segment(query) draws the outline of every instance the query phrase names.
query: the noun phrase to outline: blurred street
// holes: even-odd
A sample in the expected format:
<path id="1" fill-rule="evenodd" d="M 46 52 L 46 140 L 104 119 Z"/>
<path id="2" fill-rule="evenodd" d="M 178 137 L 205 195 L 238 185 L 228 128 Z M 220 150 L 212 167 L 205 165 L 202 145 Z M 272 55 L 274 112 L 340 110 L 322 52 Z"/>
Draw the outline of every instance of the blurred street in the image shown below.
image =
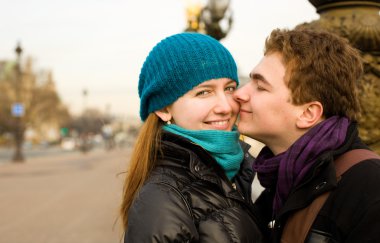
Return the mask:
<path id="1" fill-rule="evenodd" d="M 66 151 L 62 149 L 62 148 L 58 146 L 54 146 L 46 148 L 42 147 L 30 148 L 25 148 L 23 149 L 23 153 L 28 163 L 30 159 L 45 157 L 50 156 L 54 157 L 58 157 L 62 155 L 68 154 L 72 152 L 80 154 L 79 153 L 79 151 Z M 9 147 L 0 147 L 0 167 L 3 163 L 7 163 L 10 162 L 14 154 L 14 149 L 13 147 L 7 148 Z"/>
<path id="2" fill-rule="evenodd" d="M 59 149 L 48 149 L 43 154 L 40 150 L 25 151 L 26 162 L 22 163 L 10 163 L 7 150 L 0 149 L 0 243 L 23 243 L 27 242 L 40 243 L 105 243 L 120 242 L 121 236 L 120 220 L 118 216 L 118 210 L 124 174 L 118 174 L 124 170 L 130 149 L 126 148 L 107 151 L 97 148 L 84 154 L 78 151 L 65 152 Z"/>

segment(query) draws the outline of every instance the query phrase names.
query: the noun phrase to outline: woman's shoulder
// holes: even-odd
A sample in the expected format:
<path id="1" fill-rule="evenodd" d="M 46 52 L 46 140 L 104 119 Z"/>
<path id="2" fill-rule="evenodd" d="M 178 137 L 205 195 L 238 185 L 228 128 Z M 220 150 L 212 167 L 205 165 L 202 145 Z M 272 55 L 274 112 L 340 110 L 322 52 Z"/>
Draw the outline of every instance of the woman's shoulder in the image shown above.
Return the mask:
<path id="1" fill-rule="evenodd" d="M 129 211 L 128 218 L 128 230 L 124 238 L 130 240 L 126 242 L 145 242 L 149 241 L 150 237 L 154 236 L 154 239 L 161 239 L 163 243 L 166 239 L 172 239 L 175 241 L 179 234 L 174 234 L 177 232 L 182 232 L 184 229 L 190 235 L 197 235 L 193 220 L 192 212 L 189 204 L 180 192 L 172 185 L 163 181 L 159 182 L 155 181 L 150 181 L 143 186 L 136 197 Z"/>
<path id="2" fill-rule="evenodd" d="M 168 180 L 149 180 L 143 186 L 140 190 L 135 199 L 132 207 L 140 207 L 142 204 L 144 207 L 148 207 L 152 210 L 155 210 L 156 205 L 158 210 L 162 210 L 162 204 L 169 205 L 174 204 L 179 206 L 178 202 L 185 207 L 183 208 L 189 209 L 188 204 L 180 190 L 178 189 L 172 181 Z"/>

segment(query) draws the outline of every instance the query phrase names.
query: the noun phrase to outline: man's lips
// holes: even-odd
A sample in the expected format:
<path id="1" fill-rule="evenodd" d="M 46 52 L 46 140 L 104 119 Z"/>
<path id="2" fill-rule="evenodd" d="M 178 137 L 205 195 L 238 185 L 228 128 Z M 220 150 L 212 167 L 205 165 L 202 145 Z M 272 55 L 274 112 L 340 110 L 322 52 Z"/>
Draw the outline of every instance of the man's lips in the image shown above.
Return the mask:
<path id="1" fill-rule="evenodd" d="M 252 112 L 244 109 L 240 109 L 240 113 L 252 113 Z"/>

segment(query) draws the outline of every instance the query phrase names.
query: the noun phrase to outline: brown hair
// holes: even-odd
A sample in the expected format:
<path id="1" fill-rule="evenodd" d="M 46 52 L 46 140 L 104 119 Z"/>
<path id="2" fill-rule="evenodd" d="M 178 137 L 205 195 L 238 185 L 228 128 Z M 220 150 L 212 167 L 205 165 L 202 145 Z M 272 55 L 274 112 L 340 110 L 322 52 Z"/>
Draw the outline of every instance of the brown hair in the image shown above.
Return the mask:
<path id="1" fill-rule="evenodd" d="M 161 130 L 163 122 L 154 113 L 150 113 L 140 130 L 139 134 L 136 140 L 129 164 L 129 167 L 125 181 L 123 190 L 122 201 L 120 212 L 124 229 L 127 230 L 128 220 L 128 213 L 130 208 L 140 189 L 148 177 L 157 160 L 157 156 L 160 150 Z"/>
<path id="2" fill-rule="evenodd" d="M 283 62 L 286 68 L 285 80 L 291 92 L 292 99 L 292 103 L 298 105 L 313 101 L 320 101 L 324 110 L 323 114 L 325 118 L 335 115 L 345 116 L 352 120 L 357 120 L 360 113 L 360 106 L 358 96 L 357 85 L 363 73 L 362 59 L 358 51 L 351 46 L 346 39 L 325 31 L 317 31 L 304 28 L 297 28 L 293 30 L 285 30 L 275 29 L 266 40 L 264 54 L 279 53 L 282 55 Z"/>

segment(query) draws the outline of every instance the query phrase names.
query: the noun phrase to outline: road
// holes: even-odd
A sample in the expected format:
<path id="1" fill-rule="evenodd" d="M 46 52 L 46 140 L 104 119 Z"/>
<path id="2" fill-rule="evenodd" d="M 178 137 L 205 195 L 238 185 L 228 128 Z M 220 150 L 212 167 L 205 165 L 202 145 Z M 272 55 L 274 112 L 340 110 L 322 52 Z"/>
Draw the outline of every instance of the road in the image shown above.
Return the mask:
<path id="1" fill-rule="evenodd" d="M 124 171 L 130 154 L 130 149 L 126 148 L 106 151 L 99 149 L 93 150 L 85 154 L 78 152 L 65 152 L 56 148 L 45 150 L 27 150 L 25 154 L 27 159 L 24 163 L 9 163 L 11 152 L 6 155 L 0 156 L 0 243 L 121 243 L 122 233 L 118 211 L 124 174 L 119 174 Z M 253 185 L 253 198 L 257 197 L 261 189 L 256 179 Z"/>
<path id="2" fill-rule="evenodd" d="M 71 153 L 73 151 L 66 151 L 58 146 L 45 147 L 41 146 L 39 147 L 27 148 L 23 148 L 23 155 L 28 161 L 28 159 L 37 157 L 40 158 L 40 157 L 53 156 L 53 157 L 58 155 Z M 14 155 L 15 149 L 12 147 L 0 147 L 0 166 L 2 163 L 6 163 L 11 161 Z"/>
<path id="3" fill-rule="evenodd" d="M 122 236 L 118 211 L 124 174 L 118 174 L 124 170 L 130 150 L 126 149 L 116 149 L 108 152 L 98 149 L 85 154 L 79 152 L 55 153 L 29 158 L 23 163 L 0 163 L 0 243 L 87 243 L 119 243 Z"/>

